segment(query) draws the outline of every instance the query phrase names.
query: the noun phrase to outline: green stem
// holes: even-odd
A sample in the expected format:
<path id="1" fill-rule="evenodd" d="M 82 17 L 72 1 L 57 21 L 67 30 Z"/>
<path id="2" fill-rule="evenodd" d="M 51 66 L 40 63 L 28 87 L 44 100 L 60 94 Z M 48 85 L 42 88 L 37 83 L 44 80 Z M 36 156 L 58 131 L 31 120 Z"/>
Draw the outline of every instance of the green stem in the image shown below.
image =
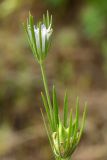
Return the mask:
<path id="1" fill-rule="evenodd" d="M 50 116 L 51 116 L 51 118 L 52 118 L 52 104 L 51 104 L 51 100 L 49 94 L 48 84 L 47 84 L 46 74 L 45 74 L 44 66 L 43 63 L 40 63 L 41 73 L 42 73 L 42 79 L 43 79 L 44 87 L 45 88 L 45 93 L 46 93 L 47 101 L 48 102 L 49 110 L 50 110 Z M 51 120 L 52 120 L 52 119 Z"/>

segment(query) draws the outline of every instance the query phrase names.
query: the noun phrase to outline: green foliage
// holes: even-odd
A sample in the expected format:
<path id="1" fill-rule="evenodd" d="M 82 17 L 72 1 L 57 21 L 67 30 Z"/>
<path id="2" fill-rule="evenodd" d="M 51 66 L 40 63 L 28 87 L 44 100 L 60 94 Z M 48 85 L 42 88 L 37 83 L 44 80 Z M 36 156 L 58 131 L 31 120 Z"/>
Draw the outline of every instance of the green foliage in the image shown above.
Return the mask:
<path id="1" fill-rule="evenodd" d="M 64 106 L 63 110 L 64 116 L 62 120 L 61 119 L 59 115 L 59 107 L 56 95 L 55 87 L 53 87 L 53 103 L 52 110 L 52 114 L 51 116 L 50 111 L 48 105 L 46 105 L 46 98 L 42 95 L 43 102 L 44 102 L 47 115 L 48 120 L 50 128 L 49 126 L 49 128 L 52 129 L 50 133 L 49 129 L 46 129 L 48 132 L 49 141 L 51 141 L 50 144 L 51 142 L 52 149 L 54 153 L 57 158 L 61 158 L 60 157 L 64 159 L 70 157 L 76 148 L 80 140 L 84 127 L 86 115 L 86 104 L 85 106 L 82 121 L 80 130 L 79 127 L 79 100 L 77 96 L 76 105 L 76 115 L 74 121 L 72 118 L 72 111 L 71 109 L 70 116 L 70 120 L 68 125 L 68 98 L 66 93 L 65 92 L 64 102 Z M 45 127 L 48 128 L 46 121 L 44 118 L 44 115 L 42 111 L 42 114 L 45 125 Z M 48 118 L 49 117 L 51 117 L 51 121 L 50 123 L 50 118 Z"/>
<path id="2" fill-rule="evenodd" d="M 82 16 L 82 20 L 86 34 L 91 38 L 99 38 L 103 36 L 104 29 L 106 28 L 107 10 L 107 2 L 106 0 L 100 1 L 102 0 L 85 0 L 87 1 L 87 5 L 83 11 Z"/>
<path id="3" fill-rule="evenodd" d="M 65 0 L 44 0 L 46 1 L 54 7 L 57 7 L 62 5 Z"/>
<path id="4" fill-rule="evenodd" d="M 103 16 L 99 10 L 97 10 L 99 9 L 93 6 L 90 6 L 88 7 L 83 11 L 82 16 L 82 20 L 85 32 L 88 36 L 88 37 L 93 38 L 100 38 L 102 34 L 103 28 L 104 30 L 105 22 L 105 21 Z"/>
<path id="5" fill-rule="evenodd" d="M 103 14 L 104 13 L 105 16 L 107 16 L 105 13 L 106 13 L 107 9 L 107 1 L 106 0 L 100 1 L 102 0 L 86 0 L 88 3 L 89 4 L 97 7 L 99 11 L 100 10 Z"/>

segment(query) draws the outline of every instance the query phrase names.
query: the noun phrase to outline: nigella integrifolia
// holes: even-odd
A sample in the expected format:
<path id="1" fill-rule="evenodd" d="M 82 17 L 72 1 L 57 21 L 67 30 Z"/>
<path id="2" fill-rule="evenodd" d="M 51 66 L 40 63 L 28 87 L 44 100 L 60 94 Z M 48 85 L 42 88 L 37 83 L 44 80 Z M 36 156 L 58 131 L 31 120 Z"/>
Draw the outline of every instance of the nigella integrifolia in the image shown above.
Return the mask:
<path id="1" fill-rule="evenodd" d="M 33 17 L 30 13 L 26 24 L 24 24 L 24 28 L 32 51 L 34 55 L 34 56 L 40 65 L 45 92 L 45 96 L 42 92 L 41 94 L 47 116 L 48 124 L 47 124 L 43 113 L 41 109 L 41 111 L 43 119 L 47 133 L 50 143 L 52 150 L 56 160 L 68 160 L 71 158 L 72 154 L 75 150 L 81 138 L 84 127 L 86 115 L 86 103 L 85 105 L 82 120 L 81 126 L 80 128 L 79 109 L 79 100 L 77 97 L 76 104 L 76 110 L 75 119 L 72 118 L 72 109 L 69 115 L 68 106 L 68 97 L 66 93 L 65 93 L 63 109 L 63 116 L 62 120 L 61 117 L 59 113 L 59 105 L 57 99 L 56 90 L 54 86 L 53 87 L 52 94 L 52 98 L 51 98 L 48 87 L 45 71 L 43 63 L 46 56 L 47 56 L 49 49 L 51 40 L 52 32 L 52 16 L 49 16 L 49 15 L 48 11 L 46 16 L 43 15 L 43 17 L 42 22 L 39 22 L 35 27 Z"/>
<path id="2" fill-rule="evenodd" d="M 43 16 L 43 18 L 42 22 L 40 22 L 36 25 L 34 25 L 34 20 L 31 14 L 29 14 L 29 17 L 27 21 L 27 24 L 24 24 L 25 31 L 26 31 L 29 43 L 31 47 L 32 51 L 34 55 L 40 64 L 43 61 L 47 54 L 50 46 L 52 31 L 53 31 L 51 25 L 52 27 L 52 16 L 49 16 L 48 11 L 47 13 L 47 17 Z"/>
<path id="3" fill-rule="evenodd" d="M 47 43 L 49 43 L 52 32 L 51 23 L 50 25 L 47 29 L 45 25 L 46 24 L 41 24 L 40 27 L 38 27 L 34 26 L 35 41 L 36 41 L 37 50 L 38 54 L 39 52 L 43 52 L 41 53 L 44 54 L 48 51 L 46 49 Z M 28 33 L 31 41 L 32 43 L 32 39 L 31 28 L 29 24 L 28 29 Z M 40 37 L 40 31 L 41 33 L 41 38 Z M 43 41 L 40 41 L 40 39 L 41 39 Z M 42 43 L 42 47 L 41 49 L 41 45 Z"/>

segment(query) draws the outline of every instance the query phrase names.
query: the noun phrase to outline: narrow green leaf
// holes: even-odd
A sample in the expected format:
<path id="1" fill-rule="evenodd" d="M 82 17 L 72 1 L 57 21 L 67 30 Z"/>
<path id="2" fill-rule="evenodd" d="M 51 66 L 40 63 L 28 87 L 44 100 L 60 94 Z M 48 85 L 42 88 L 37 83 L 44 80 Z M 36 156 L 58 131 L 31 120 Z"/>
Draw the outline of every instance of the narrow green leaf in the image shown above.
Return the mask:
<path id="1" fill-rule="evenodd" d="M 52 14 L 50 17 L 50 23 L 52 27 Z"/>
<path id="2" fill-rule="evenodd" d="M 39 61 L 39 55 L 38 54 L 36 42 L 35 38 L 34 27 L 34 22 L 33 17 L 29 12 L 29 21 L 30 27 L 29 25 L 31 32 L 32 38 L 34 46 L 35 51 L 37 55 Z"/>
<path id="3" fill-rule="evenodd" d="M 32 52 L 35 58 L 37 59 L 37 55 L 34 54 L 34 52 L 35 52 L 31 41 L 31 37 L 29 37 L 29 34 L 27 29 L 27 25 L 23 23 L 23 27 L 26 34 L 27 39 L 31 49 L 32 49 Z"/>
<path id="4" fill-rule="evenodd" d="M 46 27 L 46 19 L 44 13 L 43 16 L 43 23 Z"/>
<path id="5" fill-rule="evenodd" d="M 68 98 L 67 93 L 65 93 L 64 102 L 63 116 L 63 122 L 65 129 L 67 127 L 67 123 L 68 111 Z"/>
<path id="6" fill-rule="evenodd" d="M 59 125 L 57 125 L 57 129 L 58 137 L 58 145 L 59 155 L 61 158 L 61 154 L 60 141 L 60 134 L 59 129 Z"/>
<path id="7" fill-rule="evenodd" d="M 52 151 L 54 152 L 53 144 L 51 138 L 49 130 L 47 125 L 46 122 L 42 109 L 40 109 L 43 120 L 44 124 L 48 137 L 51 147 Z"/>
<path id="8" fill-rule="evenodd" d="M 42 75 L 44 86 L 46 97 L 49 109 L 51 117 L 51 118 L 52 122 L 51 120 L 52 124 L 53 124 L 53 114 L 51 100 L 49 94 L 47 83 L 47 81 L 46 77 L 43 63 L 40 63 L 40 64 Z M 53 126 L 53 130 L 54 132 L 54 128 Z"/>
<path id="9" fill-rule="evenodd" d="M 76 103 L 76 125 L 75 123 L 76 127 L 76 130 L 78 130 L 79 124 L 79 98 L 77 96 Z"/>
<path id="10" fill-rule="evenodd" d="M 47 115 L 48 120 L 52 130 L 53 127 L 51 126 L 53 126 L 52 123 L 52 121 L 50 111 L 45 97 L 41 91 L 41 95 L 44 105 Z"/>
<path id="11" fill-rule="evenodd" d="M 48 28 L 50 23 L 49 20 L 49 13 L 47 9 L 47 28 Z"/>
<path id="12" fill-rule="evenodd" d="M 31 43 L 29 35 L 27 30 L 27 26 L 24 22 L 23 24 L 23 27 L 25 32 L 27 36 L 27 39 L 31 48 L 32 50 L 33 48 L 32 43 Z"/>
<path id="13" fill-rule="evenodd" d="M 55 87 L 53 85 L 53 111 L 54 117 L 54 121 L 55 125 L 54 123 L 55 127 L 56 130 L 57 126 L 58 124 L 59 126 L 59 121 L 58 114 L 59 110 L 58 112 L 58 105 L 56 93 Z"/>
<path id="14" fill-rule="evenodd" d="M 77 96 L 76 103 L 76 111 L 75 124 L 74 129 L 73 140 L 72 145 L 75 145 L 75 141 L 77 137 L 78 130 L 79 124 L 79 98 Z"/>
<path id="15" fill-rule="evenodd" d="M 68 134 L 67 147 L 66 145 L 67 149 L 70 145 L 70 142 L 72 130 L 73 129 L 72 118 L 72 111 L 71 109 L 70 116 L 69 129 Z"/>
<path id="16" fill-rule="evenodd" d="M 85 103 L 85 105 L 82 119 L 82 124 L 79 135 L 78 142 L 80 141 L 83 131 L 85 124 L 86 117 L 87 107 L 87 103 Z"/>
<path id="17" fill-rule="evenodd" d="M 40 51 L 42 54 L 42 38 L 41 25 L 41 21 L 39 24 L 39 35 L 40 47 Z M 40 58 L 42 58 L 41 56 Z"/>
<path id="18" fill-rule="evenodd" d="M 87 104 L 85 104 L 84 112 L 83 113 L 82 124 L 79 134 L 79 136 L 76 143 L 74 143 L 72 148 L 71 153 L 72 154 L 76 148 L 81 138 L 83 131 L 85 123 L 86 116 L 86 112 Z"/>

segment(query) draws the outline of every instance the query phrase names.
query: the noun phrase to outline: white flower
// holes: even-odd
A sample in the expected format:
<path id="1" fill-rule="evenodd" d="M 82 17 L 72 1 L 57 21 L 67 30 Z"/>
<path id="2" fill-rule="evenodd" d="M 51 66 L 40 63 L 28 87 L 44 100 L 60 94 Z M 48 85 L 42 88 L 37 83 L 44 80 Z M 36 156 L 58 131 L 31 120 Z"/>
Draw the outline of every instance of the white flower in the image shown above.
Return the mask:
<path id="1" fill-rule="evenodd" d="M 41 28 L 36 28 L 34 25 L 34 30 L 36 42 L 37 50 L 40 51 L 40 33 L 39 35 L 40 29 L 41 29 L 41 33 L 42 45 L 42 52 L 44 53 L 46 50 L 46 42 L 47 44 L 49 40 L 52 33 L 52 31 L 51 24 L 47 29 L 46 26 L 43 24 L 40 26 Z"/>
<path id="2" fill-rule="evenodd" d="M 36 43 L 36 45 L 38 53 L 42 51 L 42 53 L 45 53 L 46 51 L 46 43 L 49 43 L 51 34 L 52 34 L 52 32 L 51 23 L 50 25 L 47 29 L 46 27 L 43 23 L 40 27 L 42 28 L 36 27 L 34 24 L 34 31 Z M 28 33 L 31 41 L 32 43 L 32 38 L 31 29 L 29 25 L 28 28 Z M 40 37 L 42 41 L 42 49 L 40 45 L 41 42 L 40 41 Z M 41 31 L 41 38 L 40 35 L 40 29 Z"/>
<path id="3" fill-rule="evenodd" d="M 51 29 L 52 21 L 52 16 L 49 16 L 49 14 L 47 11 L 47 16 L 43 15 L 43 20 L 40 22 L 39 22 L 37 26 L 34 25 L 34 21 L 33 17 L 29 12 L 29 17 L 27 21 L 27 23 L 28 24 L 24 25 L 25 32 L 27 33 L 28 40 L 33 53 L 38 62 L 41 63 L 45 58 L 48 52 L 50 44 L 50 38 L 52 34 L 52 27 Z"/>

